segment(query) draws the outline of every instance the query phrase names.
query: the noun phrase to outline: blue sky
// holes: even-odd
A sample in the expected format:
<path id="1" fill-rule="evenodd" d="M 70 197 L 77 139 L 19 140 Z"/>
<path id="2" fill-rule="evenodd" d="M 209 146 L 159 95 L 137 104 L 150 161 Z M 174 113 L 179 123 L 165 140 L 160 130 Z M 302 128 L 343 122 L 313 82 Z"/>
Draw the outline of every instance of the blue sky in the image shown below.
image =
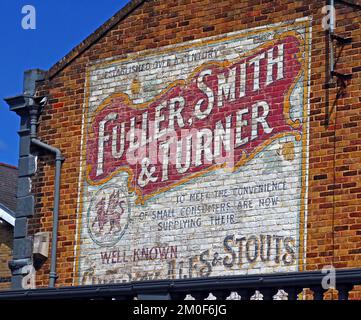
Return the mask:
<path id="1" fill-rule="evenodd" d="M 28 69 L 38 68 L 47 70 L 109 18 L 124 6 L 129 1 L 125 0 L 30 0 L 23 1 L 17 0 L 0 0 L 0 7 L 0 96 L 0 162 L 17 165 L 18 157 L 18 136 L 19 120 L 18 116 L 10 111 L 3 98 L 20 94 L 22 90 L 23 72 Z M 36 10 L 36 30 L 23 30 L 21 23 L 24 16 L 21 12 L 24 5 L 32 5 Z"/>

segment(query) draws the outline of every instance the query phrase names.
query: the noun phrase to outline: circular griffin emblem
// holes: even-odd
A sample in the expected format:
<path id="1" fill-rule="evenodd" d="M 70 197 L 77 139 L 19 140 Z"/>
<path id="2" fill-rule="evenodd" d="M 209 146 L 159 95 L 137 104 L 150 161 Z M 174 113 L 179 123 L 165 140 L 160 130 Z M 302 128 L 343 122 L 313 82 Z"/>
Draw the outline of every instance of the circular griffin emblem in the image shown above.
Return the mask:
<path id="1" fill-rule="evenodd" d="M 130 213 L 130 208 L 126 194 L 118 185 L 107 185 L 96 192 L 96 193 L 91 200 L 87 216 L 87 223 L 88 231 L 93 241 L 100 246 L 113 246 L 120 240 L 128 226 Z"/>

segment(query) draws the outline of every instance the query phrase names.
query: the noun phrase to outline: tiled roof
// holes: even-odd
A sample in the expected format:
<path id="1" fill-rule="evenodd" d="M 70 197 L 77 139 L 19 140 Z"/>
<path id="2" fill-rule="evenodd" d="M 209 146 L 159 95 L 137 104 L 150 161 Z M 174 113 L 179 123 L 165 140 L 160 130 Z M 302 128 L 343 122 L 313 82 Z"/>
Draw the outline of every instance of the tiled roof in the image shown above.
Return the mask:
<path id="1" fill-rule="evenodd" d="M 0 204 L 6 207 L 15 213 L 16 207 L 16 198 L 17 186 L 18 170 L 16 167 L 6 164 L 0 163 Z"/>

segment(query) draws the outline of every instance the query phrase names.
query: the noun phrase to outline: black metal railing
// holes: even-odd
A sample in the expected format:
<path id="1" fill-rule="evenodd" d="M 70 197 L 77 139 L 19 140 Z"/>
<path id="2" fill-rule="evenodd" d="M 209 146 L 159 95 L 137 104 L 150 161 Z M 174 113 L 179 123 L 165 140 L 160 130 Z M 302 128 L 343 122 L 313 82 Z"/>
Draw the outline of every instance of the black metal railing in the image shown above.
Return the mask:
<path id="1" fill-rule="evenodd" d="M 235 276 L 169 280 L 134 282 L 127 283 L 51 288 L 42 288 L 30 290 L 13 290 L 0 292 L 0 300 L 39 299 L 78 299 L 82 300 L 99 299 L 128 300 L 138 299 L 142 300 L 149 299 L 158 300 L 162 299 L 181 300 L 188 298 L 199 300 L 210 299 L 224 300 L 231 299 L 247 300 L 252 299 L 264 300 L 281 299 L 296 300 L 300 298 L 299 294 L 303 292 L 305 288 L 312 290 L 314 300 L 323 300 L 324 293 L 328 290 L 321 285 L 326 274 L 319 271 L 309 271 L 307 272 L 281 273 L 258 275 Z M 356 285 L 361 285 L 361 269 L 335 270 L 336 288 L 339 300 L 347 300 L 350 292 Z"/>

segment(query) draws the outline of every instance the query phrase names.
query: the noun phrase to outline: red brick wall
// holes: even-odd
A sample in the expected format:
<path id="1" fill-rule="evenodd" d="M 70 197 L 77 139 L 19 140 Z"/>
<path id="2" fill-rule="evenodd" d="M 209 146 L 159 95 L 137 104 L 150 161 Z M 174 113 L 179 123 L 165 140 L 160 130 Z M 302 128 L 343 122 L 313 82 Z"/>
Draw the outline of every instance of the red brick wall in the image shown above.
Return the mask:
<path id="1" fill-rule="evenodd" d="M 308 16 L 312 17 L 311 81 L 310 110 L 309 185 L 307 228 L 307 251 L 306 270 L 315 270 L 331 264 L 339 268 L 350 268 L 361 267 L 361 165 L 361 122 L 360 111 L 361 105 L 360 88 L 361 35 L 359 11 L 343 5 L 337 5 L 337 33 L 346 36 L 352 36 L 352 43 L 344 46 L 337 65 L 337 71 L 354 74 L 343 91 L 340 84 L 327 89 L 326 35 L 322 27 L 322 1 L 231 1 L 195 1 L 185 0 L 181 1 L 147 1 L 136 9 L 40 87 L 38 95 L 47 94 L 50 99 L 42 114 L 39 129 L 39 138 L 61 149 L 66 159 L 64 164 L 61 185 L 61 198 L 58 252 L 58 286 L 71 285 L 76 277 L 74 273 L 74 256 L 79 168 L 81 141 L 82 110 L 85 97 L 84 90 L 87 64 L 98 60 L 201 38 L 261 26 Z M 34 180 L 34 192 L 36 196 L 36 216 L 30 223 L 31 232 L 51 231 L 54 175 L 51 158 L 40 156 L 38 173 Z M 49 267 L 46 263 L 37 274 L 37 286 L 47 286 Z"/>

